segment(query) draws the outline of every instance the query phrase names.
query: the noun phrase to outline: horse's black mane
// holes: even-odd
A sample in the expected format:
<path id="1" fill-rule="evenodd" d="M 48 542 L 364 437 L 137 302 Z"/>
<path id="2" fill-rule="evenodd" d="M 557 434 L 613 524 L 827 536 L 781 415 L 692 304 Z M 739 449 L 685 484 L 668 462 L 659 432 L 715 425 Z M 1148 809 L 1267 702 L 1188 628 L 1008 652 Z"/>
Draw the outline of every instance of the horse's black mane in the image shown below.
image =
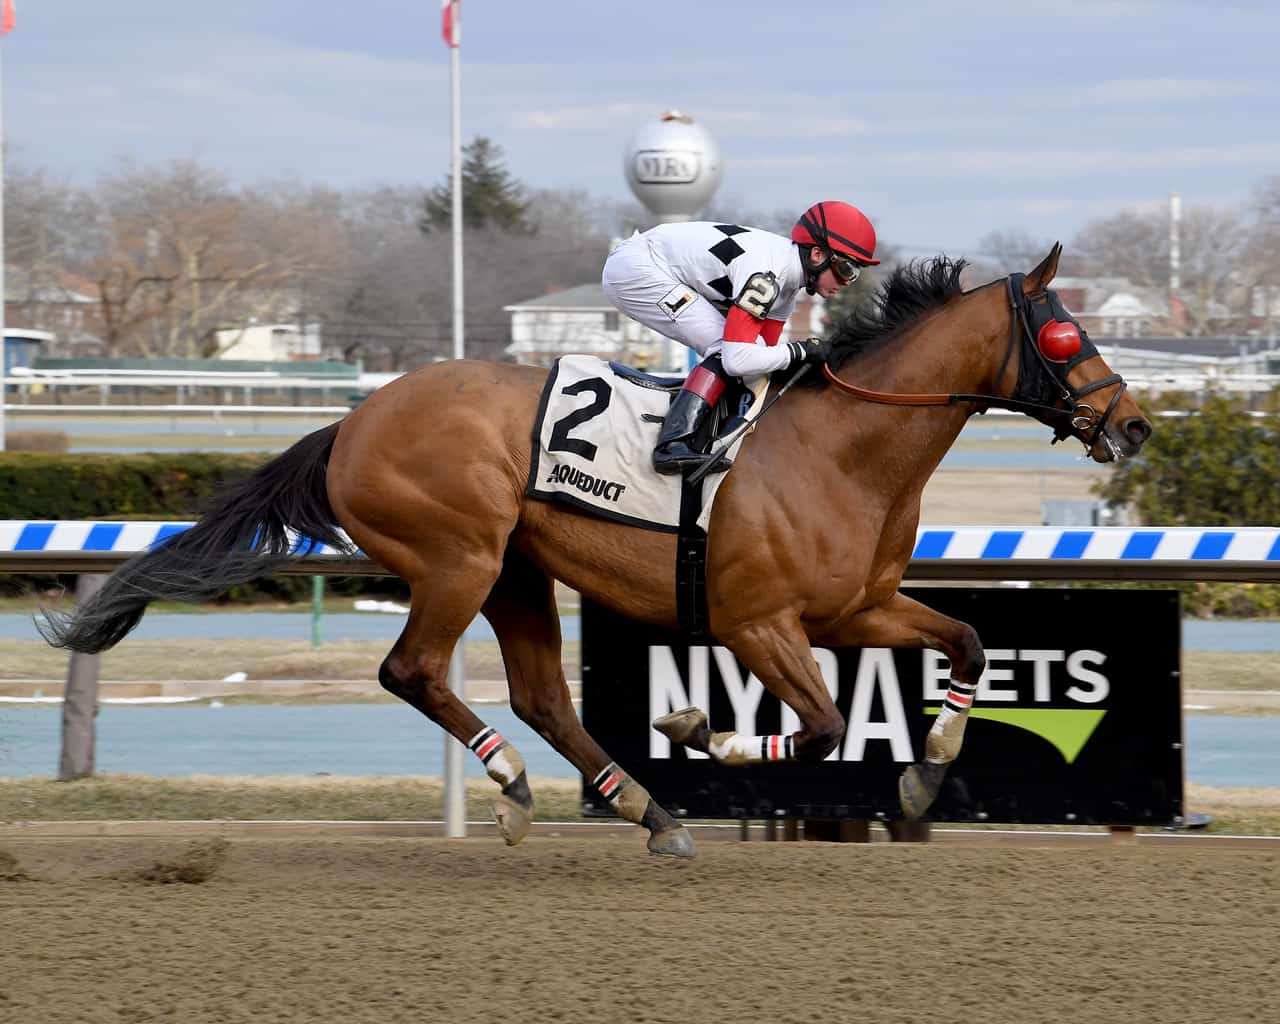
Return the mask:
<path id="1" fill-rule="evenodd" d="M 837 326 L 829 336 L 833 351 L 829 361 L 833 370 L 837 370 L 861 353 L 874 349 L 898 333 L 903 327 L 963 292 L 959 279 L 967 264 L 963 259 L 954 259 L 941 255 L 932 259 L 914 260 L 898 267 L 881 283 L 872 300 L 864 304 Z M 827 383 L 824 374 L 809 373 L 806 383 L 822 386 Z"/>

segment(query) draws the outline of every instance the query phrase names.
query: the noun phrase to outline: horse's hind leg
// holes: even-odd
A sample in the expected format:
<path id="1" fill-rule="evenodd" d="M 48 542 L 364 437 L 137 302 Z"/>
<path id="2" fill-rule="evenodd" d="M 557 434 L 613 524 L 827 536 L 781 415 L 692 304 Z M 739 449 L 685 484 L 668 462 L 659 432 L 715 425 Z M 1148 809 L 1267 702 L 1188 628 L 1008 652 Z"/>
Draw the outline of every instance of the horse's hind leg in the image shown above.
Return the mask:
<path id="1" fill-rule="evenodd" d="M 497 634 L 508 676 L 511 704 L 516 713 L 594 784 L 619 815 L 650 830 L 648 847 L 654 854 L 689 857 L 694 853 L 691 835 L 600 748 L 582 726 L 574 707 L 563 672 L 559 621 L 552 579 L 513 549 L 508 549 L 501 574 L 482 609 Z"/>
<path id="2" fill-rule="evenodd" d="M 442 574 L 412 585 L 413 597 L 408 624 L 379 670 L 379 681 L 385 689 L 410 704 L 471 749 L 481 759 L 489 776 L 502 787 L 502 795 L 494 803 L 494 817 L 507 845 L 515 845 L 526 836 L 533 818 L 532 797 L 528 786 L 523 759 L 518 752 L 453 693 L 448 685 L 448 670 L 454 647 L 478 610 L 481 591 L 458 580 L 458 589 L 449 590 L 448 577 Z M 473 593 L 473 604 L 460 599 L 465 593 Z"/>

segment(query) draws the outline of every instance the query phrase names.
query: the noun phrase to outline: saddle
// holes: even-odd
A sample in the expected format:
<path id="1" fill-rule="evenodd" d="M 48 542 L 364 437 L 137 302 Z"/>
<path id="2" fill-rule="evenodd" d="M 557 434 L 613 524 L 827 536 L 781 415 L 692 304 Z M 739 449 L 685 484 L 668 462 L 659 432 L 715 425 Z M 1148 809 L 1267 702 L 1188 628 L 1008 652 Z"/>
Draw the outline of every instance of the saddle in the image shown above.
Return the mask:
<path id="1" fill-rule="evenodd" d="M 549 373 L 533 428 L 530 467 L 525 493 L 531 498 L 570 506 L 577 511 L 635 527 L 676 535 L 676 589 L 678 616 L 684 629 L 697 635 L 705 632 L 705 551 L 713 501 L 727 473 L 716 473 L 693 485 L 679 475 L 659 475 L 652 467 L 652 452 L 664 415 L 683 386 L 685 378 L 657 376 L 585 355 L 569 355 L 558 359 Z M 695 439 L 705 447 L 744 420 L 752 420 L 763 404 L 737 381 L 731 381 Z M 724 459 L 731 464 L 743 440 L 741 433 L 729 446 Z"/>
<path id="2" fill-rule="evenodd" d="M 722 439 L 740 426 L 754 397 L 753 393 L 743 385 L 740 378 L 728 378 L 726 386 L 715 407 L 697 431 L 692 446 L 703 452 L 709 452 L 713 441 Z M 673 401 L 682 388 L 686 378 L 653 375 L 615 361 L 609 361 L 608 366 L 616 376 L 638 386 L 669 393 L 669 401 Z M 647 413 L 640 417 L 646 422 L 662 423 L 664 416 Z"/>

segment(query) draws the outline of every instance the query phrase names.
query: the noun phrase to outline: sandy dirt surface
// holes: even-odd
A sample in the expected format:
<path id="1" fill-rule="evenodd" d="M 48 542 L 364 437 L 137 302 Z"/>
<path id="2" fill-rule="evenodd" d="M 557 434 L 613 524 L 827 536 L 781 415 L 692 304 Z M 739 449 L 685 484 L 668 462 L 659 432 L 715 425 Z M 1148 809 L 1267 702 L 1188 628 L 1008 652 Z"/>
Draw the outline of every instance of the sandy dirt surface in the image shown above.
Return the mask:
<path id="1" fill-rule="evenodd" d="M 924 490 L 921 505 L 921 526 L 1039 526 L 1042 522 L 1042 500 L 1099 500 L 1090 490 L 1095 482 L 1106 478 L 1109 469 L 1101 465 L 1083 464 L 1077 469 L 1055 470 L 1021 469 L 940 469 L 931 477 Z"/>
<path id="2" fill-rule="evenodd" d="M 24 1024 L 167 1021 L 203 1022 L 680 1022 L 740 1019 L 999 1022 L 1222 1022 L 1275 1020 L 1273 982 L 1280 959 L 1280 862 L 1271 844 L 1022 843 L 838 844 L 705 842 L 691 863 L 648 857 L 638 830 L 622 838 L 534 837 L 512 850 L 491 839 L 327 838 L 0 837 L 0 1020 Z"/>

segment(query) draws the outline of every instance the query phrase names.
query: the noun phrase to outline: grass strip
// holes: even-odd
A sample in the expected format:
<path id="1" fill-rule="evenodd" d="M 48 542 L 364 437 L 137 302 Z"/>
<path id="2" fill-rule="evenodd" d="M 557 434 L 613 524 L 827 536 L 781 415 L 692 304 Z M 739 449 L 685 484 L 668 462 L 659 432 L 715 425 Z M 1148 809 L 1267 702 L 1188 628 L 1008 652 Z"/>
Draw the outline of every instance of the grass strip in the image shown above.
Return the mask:
<path id="1" fill-rule="evenodd" d="M 221 680 L 232 673 L 244 671 L 250 681 L 244 688 L 251 693 L 253 680 L 329 679 L 376 680 L 379 666 L 391 647 L 387 641 L 338 641 L 313 648 L 308 640 L 130 640 L 100 655 L 99 678 L 104 681 Z M 64 679 L 67 671 L 67 653 L 35 640 L 0 640 L 0 679 Z M 466 641 L 465 649 L 468 677 L 475 679 L 499 679 L 505 676 L 497 641 Z M 577 676 L 578 642 L 565 642 L 563 661 Z"/>
<path id="2" fill-rule="evenodd" d="M 100 657 L 101 680 L 165 681 L 170 680 L 219 680 L 236 671 L 246 671 L 250 680 L 327 679 L 376 679 L 378 667 L 390 648 L 386 641 L 336 641 L 314 649 L 307 638 L 262 640 L 128 640 Z M 1189 690 L 1280 690 L 1280 661 L 1268 652 L 1224 652 L 1186 651 L 1183 656 L 1184 687 Z M 66 653 L 31 640 L 0 639 L 0 678 L 60 679 L 66 675 Z M 504 672 L 496 641 L 466 641 L 467 674 L 472 678 L 504 678 Z M 563 663 L 572 670 L 578 665 L 579 645 L 576 641 L 565 641 Z"/>
<path id="3" fill-rule="evenodd" d="M 46 778 L 0 780 L 0 821 L 165 820 L 304 820 L 380 821 L 438 819 L 443 816 L 443 785 L 438 777 L 210 777 L 169 778 L 128 775 L 102 775 L 66 783 Z M 1280 835 L 1280 788 L 1224 788 L 1189 785 L 1186 794 L 1186 811 L 1208 814 L 1214 819 L 1206 834 Z M 580 784 L 576 779 L 534 777 L 531 781 L 537 816 L 542 820 L 580 820 Z M 467 815 L 474 819 L 486 819 L 497 787 L 489 780 L 467 779 Z"/>
<path id="4" fill-rule="evenodd" d="M 440 819 L 443 814 L 443 782 L 438 777 L 227 777 L 199 776 L 172 778 L 130 775 L 100 775 L 67 783 L 48 779 L 0 779 L 0 821 L 151 820 L 405 820 Z M 531 779 L 537 816 L 549 820 L 578 819 L 580 785 L 575 779 Z M 490 801 L 499 792 L 495 784 L 486 779 L 469 779 L 466 784 L 468 817 L 488 818 Z"/>

